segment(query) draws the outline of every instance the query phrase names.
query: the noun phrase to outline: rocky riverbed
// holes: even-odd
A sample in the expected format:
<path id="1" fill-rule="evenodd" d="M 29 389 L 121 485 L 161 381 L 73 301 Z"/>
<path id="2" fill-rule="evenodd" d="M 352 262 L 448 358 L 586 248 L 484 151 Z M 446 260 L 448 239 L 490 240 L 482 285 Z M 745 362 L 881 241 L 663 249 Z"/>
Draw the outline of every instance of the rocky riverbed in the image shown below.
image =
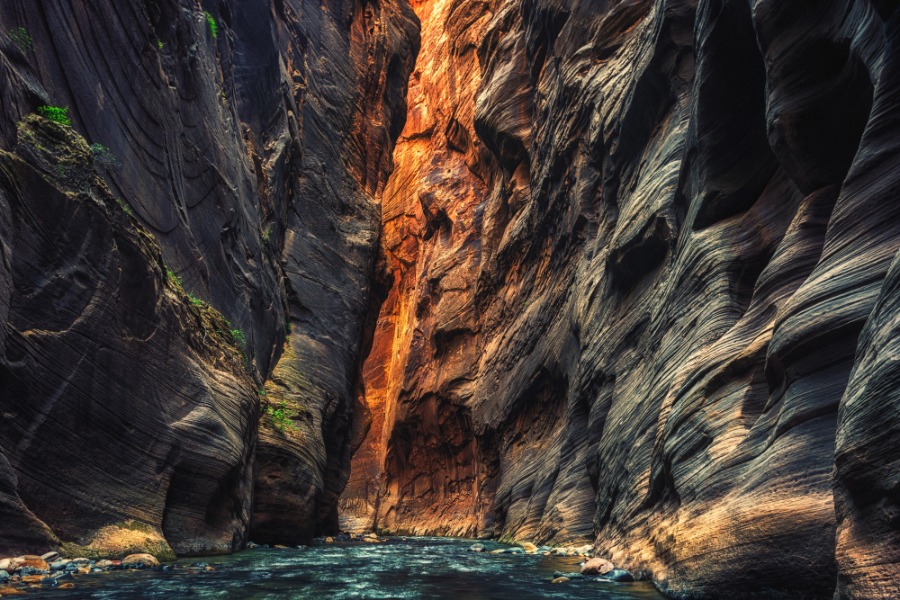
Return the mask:
<path id="1" fill-rule="evenodd" d="M 515 545 L 446 538 L 382 538 L 370 535 L 357 537 L 339 536 L 318 539 L 311 547 L 271 547 L 252 544 L 247 550 L 228 556 L 186 559 L 160 564 L 148 555 L 133 555 L 121 560 L 97 560 L 59 557 L 52 553 L 42 556 L 26 556 L 0 560 L 7 569 L 0 595 L 57 598 L 94 598 L 103 599 L 232 597 L 260 599 L 281 598 L 492 598 L 534 598 L 630 600 L 662 598 L 648 582 L 612 581 L 616 574 L 605 571 L 606 577 L 589 574 L 591 564 L 611 565 L 600 558 L 588 558 L 589 547 L 548 548 L 527 544 Z"/>

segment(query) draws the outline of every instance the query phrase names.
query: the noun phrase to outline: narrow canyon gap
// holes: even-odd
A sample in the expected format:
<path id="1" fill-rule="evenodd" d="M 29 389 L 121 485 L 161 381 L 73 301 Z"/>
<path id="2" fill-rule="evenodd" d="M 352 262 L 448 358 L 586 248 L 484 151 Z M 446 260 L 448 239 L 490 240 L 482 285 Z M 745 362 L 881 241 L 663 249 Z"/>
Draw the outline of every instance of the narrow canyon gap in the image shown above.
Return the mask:
<path id="1" fill-rule="evenodd" d="M 895 598 L 900 596 L 900 371 L 897 366 L 900 299 L 900 155 L 900 10 L 889 0 L 98 0 L 2 0 L 0 21 L 0 554 L 61 548 L 87 555 L 147 551 L 164 556 L 236 552 L 248 542 L 295 545 L 343 526 L 360 530 L 596 544 L 596 551 L 680 598 Z M 49 108 L 67 109 L 69 125 Z"/>

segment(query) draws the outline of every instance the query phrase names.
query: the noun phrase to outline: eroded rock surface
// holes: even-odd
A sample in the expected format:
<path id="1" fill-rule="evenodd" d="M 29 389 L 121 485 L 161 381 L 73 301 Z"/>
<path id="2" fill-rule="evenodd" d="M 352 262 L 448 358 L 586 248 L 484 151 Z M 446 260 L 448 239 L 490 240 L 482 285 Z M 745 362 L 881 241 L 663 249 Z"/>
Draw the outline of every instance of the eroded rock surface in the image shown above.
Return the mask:
<path id="1" fill-rule="evenodd" d="M 404 2 L 167 0 L 39 3 L 14 0 L 0 5 L 0 358 L 0 455 L 0 552 L 47 547 L 62 542 L 96 550 L 109 533 L 135 521 L 179 554 L 226 552 L 242 547 L 253 530 L 261 541 L 307 539 L 315 529 L 334 526 L 336 497 L 347 478 L 350 413 L 380 228 L 377 199 L 390 168 L 392 144 L 403 126 L 405 89 L 418 42 L 416 17 Z M 302 439 L 290 441 L 274 428 L 269 414 L 284 402 L 296 408 L 286 419 L 306 422 Z M 34 116 L 40 106 L 67 108 L 72 129 Z M 284 488 L 272 483 L 272 472 L 298 473 Z M 284 513 L 272 529 L 271 512 Z"/>
<path id="2" fill-rule="evenodd" d="M 876 599 L 897 596 L 900 571 L 896 517 L 895 287 L 887 273 L 900 245 L 896 196 L 898 15 L 893 3 L 847 0 L 812 3 L 756 1 L 428 0 L 413 4 L 423 24 L 423 47 L 410 84 L 410 111 L 384 198 L 382 247 L 393 286 L 384 303 L 364 373 L 364 401 L 357 412 L 370 418 L 342 504 L 357 523 L 401 532 L 479 534 L 553 542 L 587 539 L 611 562 L 653 579 L 675 597 L 831 597 Z"/>

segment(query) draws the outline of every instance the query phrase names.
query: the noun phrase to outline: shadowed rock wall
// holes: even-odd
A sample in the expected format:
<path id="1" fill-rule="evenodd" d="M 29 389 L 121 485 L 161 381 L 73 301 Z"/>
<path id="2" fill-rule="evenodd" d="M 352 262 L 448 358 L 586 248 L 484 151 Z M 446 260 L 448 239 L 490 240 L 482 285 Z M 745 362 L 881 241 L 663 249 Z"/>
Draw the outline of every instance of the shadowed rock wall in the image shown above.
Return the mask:
<path id="1" fill-rule="evenodd" d="M 350 405 L 378 240 L 378 197 L 390 167 L 391 146 L 404 124 L 406 83 L 418 42 L 416 18 L 403 2 L 274 0 L 166 0 L 38 3 L 14 0 L 0 6 L 0 411 L 0 508 L 0 553 L 64 542 L 97 547 L 149 525 L 152 540 L 181 554 L 223 552 L 242 547 L 251 530 L 260 542 L 306 540 L 316 528 L 333 527 L 336 496 L 346 478 Z M 72 130 L 31 115 L 43 104 L 68 108 Z M 271 479 L 281 470 L 296 475 L 285 489 Z M 277 410 L 286 418 L 279 429 L 269 416 Z"/>
<path id="2" fill-rule="evenodd" d="M 396 168 L 385 191 L 382 246 L 392 282 L 364 371 L 363 406 L 373 425 L 364 433 L 342 504 L 357 525 L 404 532 L 479 535 L 556 542 L 587 538 L 616 563 L 651 578 L 675 597 L 829 597 L 858 598 L 889 598 L 899 594 L 894 441 L 898 436 L 893 386 L 895 290 L 888 270 L 900 246 L 896 192 L 898 15 L 892 3 L 847 0 L 810 3 L 731 0 L 429 0 L 413 4 L 423 23 L 423 48 L 410 83 L 410 113 L 395 153 Z"/>

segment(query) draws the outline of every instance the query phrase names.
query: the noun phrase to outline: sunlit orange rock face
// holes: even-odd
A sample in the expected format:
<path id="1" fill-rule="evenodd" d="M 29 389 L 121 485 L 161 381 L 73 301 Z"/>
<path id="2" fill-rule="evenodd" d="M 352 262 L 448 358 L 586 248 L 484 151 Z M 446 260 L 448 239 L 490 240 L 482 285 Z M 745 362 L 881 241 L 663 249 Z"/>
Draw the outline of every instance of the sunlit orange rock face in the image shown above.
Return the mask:
<path id="1" fill-rule="evenodd" d="M 896 295 L 887 271 L 898 249 L 897 159 L 895 41 L 899 33 L 893 4 L 841 0 L 796 8 L 781 2 L 486 0 L 413 3 L 422 23 L 422 48 L 410 83 L 408 117 L 382 204 L 383 279 L 391 286 L 382 305 L 359 393 L 357 451 L 342 506 L 347 525 L 400 532 L 481 535 L 545 542 L 591 541 L 617 564 L 654 579 L 672 596 L 824 598 L 885 598 L 898 596 L 895 460 L 879 454 L 898 438 L 895 365 L 879 348 L 897 347 L 891 317 Z"/>

